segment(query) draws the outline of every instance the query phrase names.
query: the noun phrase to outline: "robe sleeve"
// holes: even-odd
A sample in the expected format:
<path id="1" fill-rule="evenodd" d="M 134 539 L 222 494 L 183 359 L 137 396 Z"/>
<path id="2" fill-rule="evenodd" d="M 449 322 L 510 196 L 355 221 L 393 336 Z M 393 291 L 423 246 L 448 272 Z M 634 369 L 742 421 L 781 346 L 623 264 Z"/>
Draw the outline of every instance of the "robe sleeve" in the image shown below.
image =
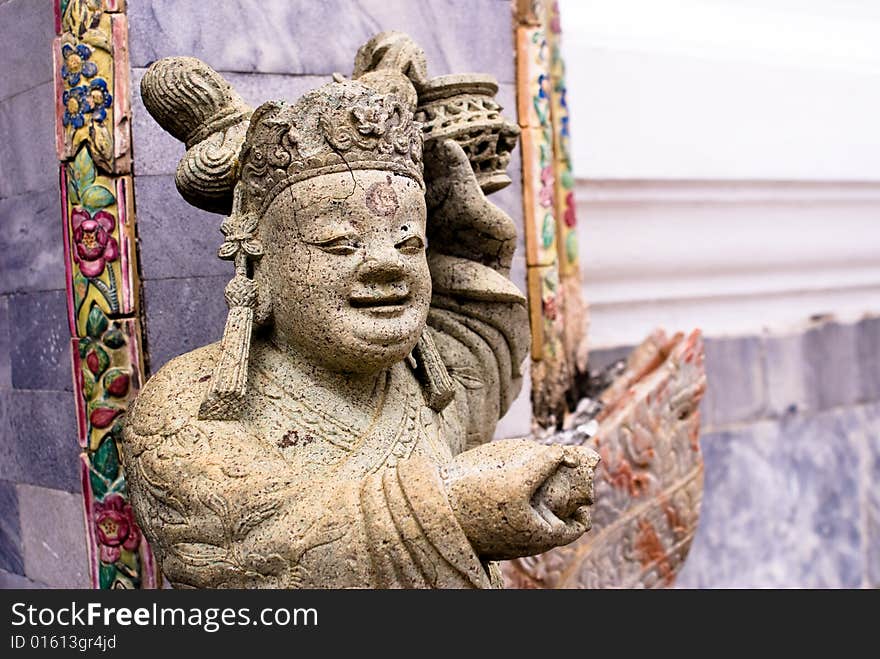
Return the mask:
<path id="1" fill-rule="evenodd" d="M 430 254 L 429 261 L 433 284 L 433 294 L 428 320 L 429 329 L 456 388 L 454 403 L 459 418 L 464 419 L 466 428 L 465 450 L 491 440 L 496 425 L 520 391 L 522 383 L 522 365 L 529 347 L 529 331 L 526 298 L 502 272 L 473 260 L 442 254 Z"/>

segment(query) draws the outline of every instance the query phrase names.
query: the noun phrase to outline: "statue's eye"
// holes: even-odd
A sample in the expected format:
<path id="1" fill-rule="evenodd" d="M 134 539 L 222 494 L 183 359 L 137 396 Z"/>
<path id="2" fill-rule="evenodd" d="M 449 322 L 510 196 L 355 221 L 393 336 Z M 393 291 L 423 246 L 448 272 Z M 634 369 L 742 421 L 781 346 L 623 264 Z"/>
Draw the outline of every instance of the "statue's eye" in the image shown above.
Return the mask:
<path id="1" fill-rule="evenodd" d="M 425 247 L 423 240 L 418 236 L 411 236 L 396 244 L 395 247 L 404 254 L 417 254 L 423 251 Z"/>
<path id="2" fill-rule="evenodd" d="M 325 252 L 338 255 L 350 255 L 356 252 L 359 246 L 355 237 L 347 235 L 316 243 L 313 243 Z"/>

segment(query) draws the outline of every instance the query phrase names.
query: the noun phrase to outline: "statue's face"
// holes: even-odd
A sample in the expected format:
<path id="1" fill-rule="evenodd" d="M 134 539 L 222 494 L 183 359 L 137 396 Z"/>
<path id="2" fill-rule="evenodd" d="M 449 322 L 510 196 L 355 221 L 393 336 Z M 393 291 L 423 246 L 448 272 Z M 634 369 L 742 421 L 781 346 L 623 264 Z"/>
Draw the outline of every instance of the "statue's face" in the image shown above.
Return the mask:
<path id="1" fill-rule="evenodd" d="M 426 259 L 426 210 L 423 192 L 412 179 L 381 171 L 365 170 L 318 176 L 290 186 L 273 200 L 260 224 L 266 253 L 259 265 L 258 279 L 271 290 L 275 337 L 306 359 L 335 371 L 367 373 L 385 368 L 405 358 L 415 345 L 426 322 L 431 293 L 431 281 Z"/>

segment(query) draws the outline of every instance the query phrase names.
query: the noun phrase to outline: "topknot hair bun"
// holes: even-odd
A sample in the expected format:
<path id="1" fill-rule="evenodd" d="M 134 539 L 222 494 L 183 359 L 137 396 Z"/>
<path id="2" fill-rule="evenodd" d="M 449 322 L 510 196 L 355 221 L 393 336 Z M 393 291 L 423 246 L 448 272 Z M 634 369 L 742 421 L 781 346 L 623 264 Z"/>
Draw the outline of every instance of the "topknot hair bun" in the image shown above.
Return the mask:
<path id="1" fill-rule="evenodd" d="M 218 73 L 200 59 L 189 57 L 170 57 L 156 61 L 150 66 L 141 82 L 141 93 L 146 108 L 153 118 L 168 132 L 186 145 L 187 151 L 179 163 L 176 175 L 176 185 L 182 196 L 193 205 L 208 211 L 225 214 L 231 212 L 233 191 L 237 178 L 237 166 L 239 153 L 243 144 L 252 110 Z"/>
<path id="2" fill-rule="evenodd" d="M 418 101 L 417 91 L 427 80 L 427 65 L 424 51 L 405 33 L 393 31 L 386 31 L 376 35 L 361 47 L 356 54 L 352 78 L 372 88 L 382 94 L 394 94 L 414 112 Z"/>

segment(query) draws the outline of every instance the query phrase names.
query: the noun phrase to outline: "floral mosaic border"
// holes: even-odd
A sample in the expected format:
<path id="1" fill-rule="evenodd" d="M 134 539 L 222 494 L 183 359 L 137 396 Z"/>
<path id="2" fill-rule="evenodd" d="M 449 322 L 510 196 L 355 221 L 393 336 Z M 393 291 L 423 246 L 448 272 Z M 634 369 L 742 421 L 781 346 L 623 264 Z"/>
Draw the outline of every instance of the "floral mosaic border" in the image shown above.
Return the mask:
<path id="1" fill-rule="evenodd" d="M 128 29 L 123 3 L 118 0 L 55 0 L 57 38 L 54 50 L 56 100 L 56 146 L 60 160 L 74 158 L 83 143 L 88 143 L 92 157 L 100 168 L 109 173 L 129 173 L 131 164 L 129 131 L 130 121 L 129 67 L 127 41 Z"/>
<path id="2" fill-rule="evenodd" d="M 123 413 L 144 379 L 139 309 L 130 150 L 130 109 L 127 23 L 122 0 L 55 0 L 55 42 L 56 134 L 67 284 L 69 325 L 83 497 L 92 586 L 96 588 L 156 588 L 161 582 L 156 563 L 133 515 L 118 451 Z"/>
<path id="3" fill-rule="evenodd" d="M 568 109 L 564 59 L 561 54 L 561 22 L 558 3 L 554 1 L 547 6 L 547 40 L 549 52 L 549 79 L 550 111 L 553 132 L 555 200 L 557 215 L 557 242 L 559 258 L 559 269 L 562 277 L 575 276 L 579 277 L 578 250 L 576 228 L 577 223 L 574 193 L 574 177 L 572 169 L 570 146 L 570 118 Z"/>
<path id="4" fill-rule="evenodd" d="M 586 329 L 586 308 L 580 289 L 574 196 L 569 144 L 569 121 L 563 63 L 560 51 L 560 23 L 557 3 L 540 0 L 519 0 L 516 9 L 517 95 L 519 121 L 522 133 L 523 192 L 526 258 L 532 340 L 533 411 L 540 424 L 553 423 L 564 411 L 566 394 L 571 387 L 578 363 Z"/>

